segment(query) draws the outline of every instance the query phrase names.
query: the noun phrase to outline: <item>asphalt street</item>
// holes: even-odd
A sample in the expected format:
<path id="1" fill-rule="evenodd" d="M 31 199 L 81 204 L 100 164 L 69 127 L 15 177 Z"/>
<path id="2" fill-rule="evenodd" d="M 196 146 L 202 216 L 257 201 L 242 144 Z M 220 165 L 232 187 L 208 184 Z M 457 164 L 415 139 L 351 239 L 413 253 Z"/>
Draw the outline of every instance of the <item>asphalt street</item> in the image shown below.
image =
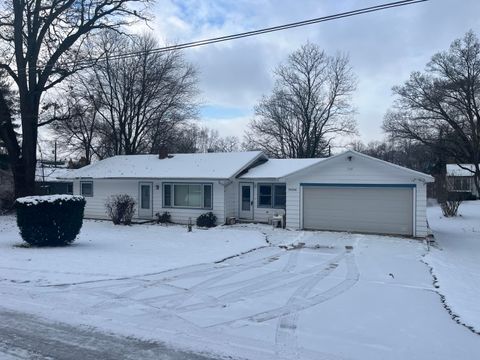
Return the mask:
<path id="1" fill-rule="evenodd" d="M 53 322 L 23 313 L 0 309 L 0 359 L 30 359 L 41 360 L 45 359 L 54 360 L 113 360 L 128 359 L 185 360 L 213 360 L 218 358 L 176 350 L 157 342 L 149 342 L 100 332 L 96 330 L 84 327 L 80 328 L 65 324 Z"/>

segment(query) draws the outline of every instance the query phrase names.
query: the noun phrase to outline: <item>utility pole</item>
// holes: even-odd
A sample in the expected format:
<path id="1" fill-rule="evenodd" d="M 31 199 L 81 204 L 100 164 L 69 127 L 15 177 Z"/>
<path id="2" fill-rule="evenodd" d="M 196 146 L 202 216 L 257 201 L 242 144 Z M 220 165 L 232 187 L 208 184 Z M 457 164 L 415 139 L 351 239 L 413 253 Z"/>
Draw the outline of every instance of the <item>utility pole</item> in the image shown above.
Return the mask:
<path id="1" fill-rule="evenodd" d="M 57 140 L 55 140 L 54 143 L 54 166 L 56 169 L 57 165 Z"/>

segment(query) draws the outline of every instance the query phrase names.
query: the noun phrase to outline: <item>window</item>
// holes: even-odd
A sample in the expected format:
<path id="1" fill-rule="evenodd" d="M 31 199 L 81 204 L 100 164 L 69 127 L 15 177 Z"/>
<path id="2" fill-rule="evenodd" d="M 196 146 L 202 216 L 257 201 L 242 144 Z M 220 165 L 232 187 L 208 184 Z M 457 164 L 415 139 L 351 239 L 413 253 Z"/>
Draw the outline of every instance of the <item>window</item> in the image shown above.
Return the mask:
<path id="1" fill-rule="evenodd" d="M 258 207 L 269 208 L 285 208 L 286 204 L 286 184 L 258 184 Z"/>
<path id="2" fill-rule="evenodd" d="M 259 207 L 272 207 L 272 186 L 270 185 L 259 185 L 259 199 L 258 204 L 259 202 Z"/>
<path id="3" fill-rule="evenodd" d="M 469 177 L 454 177 L 453 180 L 453 189 L 451 190 L 458 191 L 470 191 L 471 189 L 471 178 Z M 451 184 L 451 179 L 450 182 Z"/>
<path id="4" fill-rule="evenodd" d="M 150 195 L 151 189 L 151 185 L 144 184 L 140 184 L 140 196 L 141 194 L 140 203 L 140 208 L 143 209 L 150 209 L 151 201 L 151 193 Z"/>
<path id="5" fill-rule="evenodd" d="M 91 181 L 81 181 L 80 184 L 81 195 L 85 196 L 86 197 L 93 197 L 93 182 Z"/>
<path id="6" fill-rule="evenodd" d="M 277 208 L 285 208 L 286 204 L 286 186 L 284 185 L 274 185 L 274 207 Z"/>
<path id="7" fill-rule="evenodd" d="M 67 194 L 73 194 L 73 183 L 67 183 Z"/>
<path id="8" fill-rule="evenodd" d="M 171 185 L 169 184 L 164 184 L 163 187 L 163 203 L 164 207 L 171 207 Z"/>
<path id="9" fill-rule="evenodd" d="M 211 184 L 198 184 L 176 183 L 168 184 L 170 183 L 163 183 L 163 201 L 164 207 L 182 207 L 204 209 L 211 209 L 213 202 L 213 190 Z"/>
<path id="10" fill-rule="evenodd" d="M 211 209 L 212 207 L 212 185 L 204 185 L 204 189 L 203 187 L 204 192 L 204 196 L 203 207 L 207 209 Z"/>

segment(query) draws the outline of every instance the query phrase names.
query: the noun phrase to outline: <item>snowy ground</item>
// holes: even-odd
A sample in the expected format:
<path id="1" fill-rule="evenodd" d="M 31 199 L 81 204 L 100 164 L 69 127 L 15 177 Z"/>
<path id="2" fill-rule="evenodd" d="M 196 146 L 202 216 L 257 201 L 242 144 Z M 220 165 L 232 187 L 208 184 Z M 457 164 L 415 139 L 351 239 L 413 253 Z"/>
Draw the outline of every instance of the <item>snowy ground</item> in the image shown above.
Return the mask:
<path id="1" fill-rule="evenodd" d="M 480 359 L 480 337 L 454 321 L 444 308 L 428 268 L 421 260 L 431 261 L 438 258 L 436 252 L 424 257 L 426 249 L 422 242 L 400 238 L 323 232 L 303 232 L 274 230 L 266 226 L 238 226 L 196 231 L 189 235 L 183 227 L 135 226 L 130 228 L 116 227 L 104 222 L 86 222 L 77 246 L 61 249 L 27 249 L 14 247 L 20 240 L 12 217 L 2 217 L 0 221 L 0 252 L 1 256 L 0 307 L 35 314 L 43 318 L 78 325 L 90 325 L 102 330 L 145 339 L 157 340 L 182 349 L 253 359 Z M 254 248 L 259 249 L 217 263 L 213 262 Z M 293 244 L 297 246 L 285 249 L 276 245 Z M 265 234 L 272 245 L 265 248 Z"/>
<path id="2" fill-rule="evenodd" d="M 446 304 L 455 315 L 459 317 L 458 321 L 471 327 L 480 334 L 480 201 L 469 201 L 461 204 L 459 210 L 459 216 L 454 218 L 444 218 L 438 206 L 428 208 L 429 224 L 433 231 L 438 248 L 434 248 L 430 253 L 425 256 L 425 260 L 432 268 L 432 272 L 436 276 L 439 293 L 445 296 Z"/>
<path id="3" fill-rule="evenodd" d="M 113 226 L 110 222 L 86 220 L 79 237 L 70 247 L 60 248 L 40 248 L 28 249 L 19 247 L 22 243 L 15 220 L 13 216 L 0 217 L 0 252 L 2 256 L 0 264 L 0 280 L 22 283 L 29 282 L 35 285 L 47 285 L 129 277 L 159 272 L 164 270 L 196 264 L 214 262 L 258 247 L 267 246 L 264 235 L 252 232 L 251 236 L 245 237 L 242 231 L 231 231 L 219 228 L 211 231 L 196 229 L 189 233 L 184 226 L 137 225 L 133 226 Z"/>

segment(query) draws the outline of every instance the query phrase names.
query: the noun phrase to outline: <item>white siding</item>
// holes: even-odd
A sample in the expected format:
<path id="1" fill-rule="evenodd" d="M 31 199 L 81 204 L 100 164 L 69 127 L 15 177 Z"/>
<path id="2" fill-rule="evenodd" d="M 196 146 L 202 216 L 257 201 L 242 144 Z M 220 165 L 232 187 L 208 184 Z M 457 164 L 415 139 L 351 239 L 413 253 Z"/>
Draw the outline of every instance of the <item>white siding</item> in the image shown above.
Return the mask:
<path id="1" fill-rule="evenodd" d="M 410 174 L 404 171 L 389 166 L 377 161 L 353 155 L 352 160 L 348 161 L 348 152 L 344 157 L 340 156 L 328 163 L 318 165 L 306 171 L 287 178 L 287 203 L 286 222 L 288 228 L 297 229 L 302 228 L 302 200 L 303 196 L 300 184 L 305 183 L 367 184 L 416 184 L 416 189 L 415 193 L 416 199 L 416 209 L 414 209 L 415 217 L 415 236 L 419 237 L 423 237 L 427 235 L 426 204 L 426 185 L 418 179 L 415 178 L 415 174 Z"/>
<path id="2" fill-rule="evenodd" d="M 188 223 L 190 217 L 194 224 L 196 219 L 200 215 L 211 210 L 216 215 L 218 224 L 223 224 L 225 220 L 224 197 L 224 186 L 217 181 L 205 180 L 197 180 L 191 183 L 209 183 L 213 184 L 213 210 L 202 209 L 164 208 L 162 201 L 162 181 L 153 179 L 149 180 L 142 179 L 136 180 L 110 179 L 93 179 L 93 197 L 86 197 L 85 218 L 91 218 L 106 219 L 107 215 L 105 209 L 105 204 L 109 196 L 119 194 L 128 194 L 138 201 L 139 191 L 139 182 L 151 182 L 153 185 L 152 189 L 153 193 L 153 214 L 168 211 L 171 215 L 172 222 L 184 224 Z M 74 194 L 80 194 L 80 180 L 74 181 Z M 170 183 L 181 182 L 187 182 L 183 180 L 170 180 L 166 181 Z M 138 211 L 134 217 L 138 219 Z M 86 179 L 83 181 L 91 181 Z"/>
<path id="3" fill-rule="evenodd" d="M 238 218 L 239 200 L 239 181 L 234 181 L 229 184 L 225 186 L 224 192 L 225 206 L 225 217 L 234 217 Z"/>
<path id="4" fill-rule="evenodd" d="M 300 220 L 301 212 L 303 195 L 302 194 L 303 189 L 300 188 L 300 182 L 294 181 L 295 182 L 288 181 L 286 188 L 286 228 L 299 229 L 301 228 L 301 218 Z"/>
<path id="5" fill-rule="evenodd" d="M 105 204 L 109 196 L 119 194 L 127 194 L 138 200 L 138 181 L 132 180 L 95 180 L 85 179 L 84 181 L 93 181 L 93 197 L 85 197 L 86 201 L 85 214 L 85 218 L 97 218 L 104 219 L 108 218 L 105 209 Z M 80 181 L 76 180 L 74 183 L 74 194 L 80 194 Z M 135 217 L 137 218 L 137 213 Z"/>
<path id="6" fill-rule="evenodd" d="M 427 206 L 426 197 L 427 199 L 426 190 L 427 186 L 425 183 L 421 183 L 417 182 L 416 185 L 416 195 L 415 193 L 416 201 L 416 207 L 415 212 L 416 210 L 415 219 L 416 223 L 415 227 L 416 231 L 415 237 L 424 237 L 428 235 L 427 225 L 427 221 L 426 204 Z"/>

